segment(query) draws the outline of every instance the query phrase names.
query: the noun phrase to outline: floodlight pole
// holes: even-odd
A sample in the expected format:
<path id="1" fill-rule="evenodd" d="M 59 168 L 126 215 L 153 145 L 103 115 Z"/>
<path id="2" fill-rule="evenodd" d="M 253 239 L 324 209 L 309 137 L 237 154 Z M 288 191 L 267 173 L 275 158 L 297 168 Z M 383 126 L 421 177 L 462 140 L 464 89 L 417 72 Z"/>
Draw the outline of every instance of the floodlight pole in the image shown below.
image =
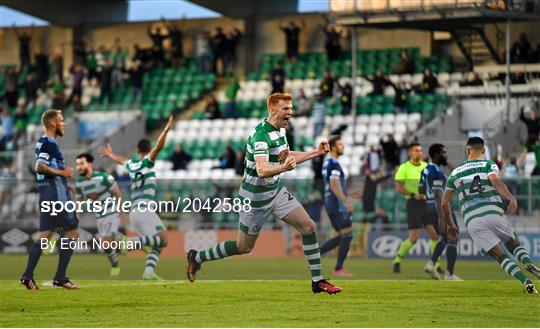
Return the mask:
<path id="1" fill-rule="evenodd" d="M 357 113 L 356 94 L 357 60 L 356 61 L 357 53 L 357 44 L 356 27 L 352 25 L 351 30 L 351 59 L 352 63 L 351 68 L 351 97 L 352 97 L 351 101 L 353 120 L 353 127 L 352 131 L 353 135 L 353 144 L 355 143 L 356 129 Z"/>
<path id="2" fill-rule="evenodd" d="M 508 121 L 510 118 L 510 103 L 511 99 L 510 82 L 510 56 L 511 48 L 510 50 L 511 44 L 511 20 L 510 17 L 507 21 L 506 32 L 506 57 L 505 55 L 506 66 L 505 90 L 506 108 L 505 121 Z"/>

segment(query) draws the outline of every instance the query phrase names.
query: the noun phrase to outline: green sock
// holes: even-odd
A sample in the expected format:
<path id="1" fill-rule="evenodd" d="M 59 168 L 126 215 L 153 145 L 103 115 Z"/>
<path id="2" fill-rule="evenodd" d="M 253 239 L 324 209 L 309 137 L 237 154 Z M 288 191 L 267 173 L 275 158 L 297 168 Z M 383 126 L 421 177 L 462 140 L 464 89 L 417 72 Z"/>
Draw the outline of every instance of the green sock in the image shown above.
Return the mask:
<path id="1" fill-rule="evenodd" d="M 526 250 L 522 245 L 520 245 L 514 249 L 513 253 L 518 260 L 525 265 L 532 263 L 531 259 Z"/>
<path id="2" fill-rule="evenodd" d="M 317 241 L 316 232 L 308 235 L 302 235 L 302 241 L 304 253 L 308 262 L 311 273 L 312 279 L 313 282 L 319 281 L 323 279 L 321 272 L 321 256 L 319 246 Z"/>
<path id="3" fill-rule="evenodd" d="M 153 273 L 158 262 L 159 262 L 161 250 L 160 248 L 156 248 L 154 247 L 147 255 L 145 270 L 145 272 L 152 273 Z"/>
<path id="4" fill-rule="evenodd" d="M 413 246 L 414 244 L 407 237 L 407 239 L 403 241 L 394 260 L 394 263 L 400 263 L 403 257 L 405 257 L 405 256 Z"/>
<path id="5" fill-rule="evenodd" d="M 216 260 L 224 258 L 231 256 L 240 254 L 236 245 L 236 241 L 232 240 L 227 240 L 229 241 L 224 241 L 220 243 L 212 248 L 205 250 L 197 252 L 196 260 L 199 264 L 208 261 Z"/>
<path id="6" fill-rule="evenodd" d="M 435 240 L 431 239 L 431 244 L 430 249 L 432 256 L 434 252 L 437 245 L 439 241 L 440 240 Z M 439 257 L 434 265 L 435 265 L 435 268 L 438 268 L 440 265 L 440 257 Z"/>
<path id="7" fill-rule="evenodd" d="M 513 277 L 521 282 L 521 283 L 525 283 L 526 279 L 527 279 L 523 273 L 517 265 L 505 254 L 501 255 L 497 260 L 500 265 L 503 269 L 506 272 Z"/>

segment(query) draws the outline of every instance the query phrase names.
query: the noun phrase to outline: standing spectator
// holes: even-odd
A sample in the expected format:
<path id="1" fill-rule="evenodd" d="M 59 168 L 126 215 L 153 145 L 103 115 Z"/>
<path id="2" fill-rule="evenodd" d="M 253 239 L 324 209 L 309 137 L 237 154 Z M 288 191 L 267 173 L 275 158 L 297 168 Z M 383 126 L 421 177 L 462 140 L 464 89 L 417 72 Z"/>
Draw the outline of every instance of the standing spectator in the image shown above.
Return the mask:
<path id="1" fill-rule="evenodd" d="M 119 45 L 119 41 L 117 37 L 117 43 L 112 49 L 109 54 L 109 59 L 112 64 L 112 87 L 113 89 L 123 86 L 123 74 L 125 63 L 124 64 L 125 59 L 124 52 L 123 48 Z"/>
<path id="2" fill-rule="evenodd" d="M 33 36 L 35 30 L 34 23 L 32 23 L 32 28 L 30 32 L 26 31 L 20 32 L 18 28 L 13 24 L 14 31 L 19 41 L 19 49 L 20 71 L 22 72 L 27 70 L 30 66 L 30 60 L 31 56 L 30 51 L 30 43 Z"/>
<path id="3" fill-rule="evenodd" d="M 364 212 L 366 217 L 365 220 L 370 223 L 374 223 L 377 217 L 380 217 L 383 222 L 386 222 L 386 218 L 376 206 L 376 199 L 378 184 L 391 176 L 387 175 L 383 175 L 380 171 L 378 172 L 366 174 L 365 182 L 364 182 L 362 202 Z"/>
<path id="4" fill-rule="evenodd" d="M 527 137 L 526 146 L 529 151 L 539 140 L 540 128 L 540 118 L 538 118 L 534 109 L 531 109 L 528 119 L 524 114 L 524 110 L 522 107 L 520 114 L 520 120 L 526 125 L 527 129 Z"/>
<path id="5" fill-rule="evenodd" d="M 226 101 L 224 117 L 227 118 L 235 118 L 235 112 L 236 106 L 235 102 L 238 91 L 240 87 L 237 75 L 232 75 L 227 78 L 226 84 L 225 95 Z"/>
<path id="6" fill-rule="evenodd" d="M 423 81 L 421 86 L 422 92 L 427 93 L 434 93 L 437 87 L 439 86 L 437 78 L 433 75 L 431 68 L 426 68 L 424 71 Z"/>
<path id="7" fill-rule="evenodd" d="M 77 64 L 74 64 L 70 69 L 72 89 L 71 93 L 66 103 L 69 106 L 73 100 L 75 96 L 79 99 L 82 97 L 82 93 L 83 85 L 84 74 L 83 70 L 81 66 Z"/>
<path id="8" fill-rule="evenodd" d="M 63 45 L 55 50 L 52 57 L 52 62 L 53 72 L 62 82 L 64 78 L 63 56 L 62 54 L 63 52 Z"/>
<path id="9" fill-rule="evenodd" d="M 29 105 L 30 103 L 34 107 L 35 107 L 37 98 L 37 94 L 38 86 L 33 74 L 29 74 L 26 79 L 24 86 L 25 90 L 25 96 L 26 98 L 25 103 L 25 107 Z"/>
<path id="10" fill-rule="evenodd" d="M 400 60 L 395 71 L 393 71 L 397 74 L 413 74 L 414 72 L 414 65 L 413 61 L 410 57 L 407 49 L 402 49 L 400 53 Z"/>
<path id="11" fill-rule="evenodd" d="M 9 66 L 6 71 L 4 79 L 5 81 L 5 98 L 9 109 L 14 109 L 17 105 L 18 99 L 19 97 L 18 74 L 13 66 Z"/>
<path id="12" fill-rule="evenodd" d="M 393 134 L 388 134 L 386 139 L 381 139 L 380 144 L 382 148 L 383 156 L 385 163 L 386 173 L 391 172 L 399 163 L 399 157 L 398 153 L 399 151 L 399 147 L 397 143 L 394 138 Z"/>
<path id="13" fill-rule="evenodd" d="M 170 160 L 173 164 L 172 170 L 174 171 L 179 170 L 184 170 L 188 167 L 187 166 L 192 159 L 192 158 L 189 154 L 185 152 L 181 145 L 176 145 L 175 148 L 174 152 L 171 156 Z"/>
<path id="14" fill-rule="evenodd" d="M 197 60 L 199 72 L 206 74 L 211 72 L 212 60 L 212 56 L 210 40 L 210 35 L 208 31 L 202 30 L 198 35 L 195 40 L 195 56 Z"/>
<path id="15" fill-rule="evenodd" d="M 322 93 L 322 97 L 326 99 L 327 98 L 331 98 L 333 97 L 334 89 L 335 79 L 332 74 L 332 73 L 329 69 L 325 69 L 322 81 L 321 82 L 320 88 Z"/>
<path id="16" fill-rule="evenodd" d="M 215 169 L 231 169 L 235 168 L 236 155 L 231 145 L 228 145 L 224 153 L 220 158 L 220 165 L 216 167 L 213 168 Z"/>
<path id="17" fill-rule="evenodd" d="M 53 97 L 52 104 L 52 108 L 58 110 L 62 111 L 64 110 L 66 105 L 65 100 L 65 92 L 66 86 L 64 82 L 60 80 L 57 76 L 55 76 L 53 81 L 51 85 L 52 85 Z"/>
<path id="18" fill-rule="evenodd" d="M 271 71 L 270 76 L 272 87 L 272 92 L 270 93 L 283 93 L 284 89 L 285 81 L 286 77 L 285 72 L 282 68 L 280 63 L 276 61 L 274 65 L 274 69 Z"/>
<path id="19" fill-rule="evenodd" d="M 206 104 L 205 108 L 206 116 L 209 119 L 217 119 L 221 118 L 221 113 L 216 99 L 212 94 L 208 94 L 206 97 Z"/>
<path id="20" fill-rule="evenodd" d="M 316 95 L 312 105 L 312 118 L 314 126 L 313 131 L 313 137 L 314 139 L 321 135 L 325 127 L 326 105 L 321 93 Z"/>
<path id="21" fill-rule="evenodd" d="M 100 95 L 100 103 L 104 103 L 103 102 L 106 96 L 107 102 L 110 103 L 111 101 L 112 78 L 112 67 L 110 61 L 107 59 L 105 62 L 105 64 L 100 73 L 99 78 L 101 94 Z"/>
<path id="22" fill-rule="evenodd" d="M 340 41 L 342 34 L 336 27 L 327 26 L 322 28 L 326 36 L 325 47 L 327 55 L 328 60 L 331 61 L 339 60 L 342 50 Z"/>
<path id="23" fill-rule="evenodd" d="M 97 72 L 98 64 L 95 51 L 94 51 L 93 47 L 90 47 L 88 51 L 86 56 L 85 65 L 88 71 L 88 80 L 90 81 L 98 77 Z"/>
<path id="24" fill-rule="evenodd" d="M 232 32 L 228 32 L 224 44 L 224 49 L 223 60 L 224 70 L 226 74 L 234 74 L 236 65 L 236 51 L 237 45 L 242 34 L 240 30 L 235 27 Z"/>
<path id="25" fill-rule="evenodd" d="M 15 133 L 14 142 L 17 147 L 18 145 L 18 140 L 22 137 L 23 142 L 23 146 L 26 142 L 26 136 L 27 136 L 26 132 L 29 118 L 25 108 L 25 106 L 19 106 L 17 109 L 14 119 Z"/>
<path id="26" fill-rule="evenodd" d="M 181 25 L 175 24 L 169 27 L 169 36 L 171 41 L 172 53 L 172 64 L 175 66 L 179 66 L 183 65 L 184 61 L 184 54 L 183 45 L 184 33 L 186 25 L 185 15 L 181 20 Z"/>
<path id="27" fill-rule="evenodd" d="M 128 71 L 130 78 L 131 88 L 132 92 L 132 96 L 136 103 L 141 103 L 143 98 L 143 85 L 145 70 L 142 65 L 140 60 L 133 61 L 132 67 Z"/>
<path id="28" fill-rule="evenodd" d="M 163 51 L 163 42 L 169 35 L 167 29 L 163 29 L 161 25 L 156 25 L 153 29 L 153 25 L 152 24 L 148 26 L 148 35 L 150 38 L 152 42 L 153 46 L 153 48 L 157 48 L 159 50 Z"/>
<path id="29" fill-rule="evenodd" d="M 95 57 L 97 64 L 97 69 L 98 75 L 99 75 L 109 57 L 109 52 L 107 49 L 104 45 L 100 45 L 97 52 L 95 53 Z"/>
<path id="30" fill-rule="evenodd" d="M 139 44 L 134 44 L 133 48 L 134 52 L 132 59 L 133 62 L 138 61 L 142 64 L 145 64 L 148 60 L 145 49 L 140 48 Z"/>
<path id="31" fill-rule="evenodd" d="M 341 94 L 340 99 L 342 111 L 342 115 L 348 115 L 351 113 L 352 109 L 352 87 L 349 82 L 346 82 L 344 86 L 338 85 Z"/>
<path id="32" fill-rule="evenodd" d="M 385 77 L 383 72 L 381 71 L 383 70 L 378 69 L 373 79 L 371 79 L 366 76 L 366 79 L 372 83 L 373 89 L 370 95 L 374 96 L 377 95 L 384 95 L 384 91 L 386 86 L 392 85 L 391 81 L 389 79 Z"/>
<path id="33" fill-rule="evenodd" d="M 407 85 L 405 82 L 401 81 L 397 87 L 396 85 L 392 83 L 392 87 L 393 87 L 395 91 L 394 100 L 394 111 L 397 113 L 407 113 L 408 111 L 408 101 L 407 103 L 408 95 L 411 90 Z M 403 161 L 398 162 L 401 163 L 405 161 Z"/>
<path id="34" fill-rule="evenodd" d="M 301 28 L 297 26 L 294 21 L 290 21 L 288 26 L 283 23 L 280 23 L 280 29 L 284 32 L 286 41 L 286 58 L 291 61 L 296 62 L 298 61 L 298 57 L 299 53 L 298 49 L 299 47 L 299 35 L 301 30 L 305 28 L 305 22 L 303 19 Z"/>
<path id="35" fill-rule="evenodd" d="M 368 153 L 366 157 L 365 168 L 366 175 L 377 174 L 381 173 L 381 155 L 379 150 L 373 145 L 371 145 Z"/>
<path id="36" fill-rule="evenodd" d="M 298 96 L 294 98 L 295 117 L 306 116 L 309 114 L 310 110 L 310 105 L 308 100 L 305 94 L 303 89 L 300 89 L 299 92 Z"/>
<path id="37" fill-rule="evenodd" d="M 214 56 L 213 57 L 213 71 L 219 76 L 223 76 L 225 70 L 224 63 L 224 57 L 226 40 L 227 38 L 223 31 L 222 27 L 216 27 L 216 32 L 212 38 L 212 47 Z"/>
<path id="38" fill-rule="evenodd" d="M 1 114 L 2 131 L 2 135 L 0 139 L 0 144 L 4 145 L 5 144 L 12 140 L 13 136 L 13 122 L 9 109 L 5 108 L 4 108 Z"/>
<path id="39" fill-rule="evenodd" d="M 531 60 L 534 52 L 528 39 L 526 33 L 521 33 L 517 42 L 512 46 L 511 51 L 511 63 L 527 63 L 532 62 Z"/>
<path id="40" fill-rule="evenodd" d="M 47 84 L 49 76 L 49 56 L 44 48 L 40 48 L 38 53 L 34 57 L 35 62 L 36 78 L 39 87 L 42 91 L 46 91 L 47 87 Z"/>

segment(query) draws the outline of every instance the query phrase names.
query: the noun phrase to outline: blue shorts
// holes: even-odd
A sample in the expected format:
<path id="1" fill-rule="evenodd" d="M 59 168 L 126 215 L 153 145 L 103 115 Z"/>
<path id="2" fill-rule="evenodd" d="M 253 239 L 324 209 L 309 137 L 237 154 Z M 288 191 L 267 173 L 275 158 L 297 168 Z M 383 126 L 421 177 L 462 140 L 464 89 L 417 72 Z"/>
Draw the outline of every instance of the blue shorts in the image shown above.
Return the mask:
<path id="1" fill-rule="evenodd" d="M 78 224 L 79 222 L 75 213 L 73 212 L 68 213 L 64 211 L 64 212 L 53 215 L 49 213 L 40 213 L 40 220 L 39 231 L 50 231 L 54 232 L 57 228 L 61 228 L 66 232 L 74 230 L 78 228 Z"/>
<path id="2" fill-rule="evenodd" d="M 328 212 L 328 216 L 329 216 L 332 227 L 337 231 L 340 231 L 344 229 L 352 226 L 351 217 L 347 212 Z"/>

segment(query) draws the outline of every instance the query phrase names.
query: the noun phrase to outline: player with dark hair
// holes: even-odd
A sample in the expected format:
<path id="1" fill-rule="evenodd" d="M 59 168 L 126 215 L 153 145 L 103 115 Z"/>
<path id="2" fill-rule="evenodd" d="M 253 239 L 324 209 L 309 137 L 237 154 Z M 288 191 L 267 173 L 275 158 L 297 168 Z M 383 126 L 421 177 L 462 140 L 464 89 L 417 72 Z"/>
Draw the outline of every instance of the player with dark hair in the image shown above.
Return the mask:
<path id="1" fill-rule="evenodd" d="M 421 228 L 424 227 L 431 239 L 431 250 L 433 251 L 438 240 L 438 235 L 432 223 L 426 215 L 425 196 L 419 193 L 418 189 L 422 171 L 427 167 L 427 163 L 423 161 L 423 154 L 421 145 L 418 143 L 411 143 L 408 147 L 408 153 L 409 159 L 406 163 L 401 164 L 395 174 L 396 190 L 401 194 L 405 195 L 406 199 L 408 230 L 408 238 L 402 242 L 399 248 L 393 264 L 393 273 L 401 273 L 400 265 L 402 260 L 420 237 Z"/>
<path id="2" fill-rule="evenodd" d="M 353 206 L 348 199 L 346 177 L 344 172 L 338 160 L 340 156 L 344 153 L 344 145 L 340 136 L 333 136 L 329 138 L 330 151 L 330 155 L 326 157 L 322 168 L 322 172 L 325 188 L 325 207 L 332 225 L 337 234 L 337 236 L 327 241 L 320 249 L 321 255 L 339 246 L 337 260 L 333 273 L 334 276 L 352 276 L 353 274 L 346 270 L 343 265 L 348 253 L 353 236 L 352 229 L 351 215 L 353 211 Z"/>
<path id="3" fill-rule="evenodd" d="M 77 156 L 76 161 L 76 166 L 79 176 L 75 182 L 75 188 L 77 199 L 83 201 L 89 199 L 101 203 L 104 208 L 106 200 L 115 197 L 118 202 L 122 199 L 122 193 L 113 176 L 105 172 L 101 172 L 94 170 L 93 165 L 94 157 L 89 153 L 82 153 Z M 108 207 L 101 212 L 93 214 L 97 217 L 97 225 L 99 238 L 103 241 L 113 241 L 115 236 L 119 235 L 119 228 L 121 222 L 127 223 L 127 216 L 121 212 L 116 212 L 115 207 Z M 104 251 L 108 258 L 111 265 L 110 276 L 118 276 L 120 273 L 120 268 L 118 264 L 118 255 L 115 249 L 105 249 Z"/>
<path id="4" fill-rule="evenodd" d="M 141 243 L 132 245 L 150 247 L 151 249 L 147 256 L 145 269 L 142 278 L 145 280 L 162 280 L 155 272 L 155 268 L 160 258 L 161 250 L 167 245 L 167 241 L 165 233 L 165 226 L 157 214 L 148 210 L 147 208 L 150 202 L 154 202 L 156 195 L 156 181 L 154 164 L 158 154 L 164 146 L 167 135 L 173 124 L 173 117 L 171 116 L 157 140 L 156 146 L 152 148 L 150 140 L 144 139 L 140 140 L 137 144 L 137 159 L 127 159 L 122 156 L 115 153 L 110 144 L 100 149 L 101 156 L 108 157 L 115 162 L 122 165 L 128 170 L 131 181 L 131 191 L 130 195 L 132 203 L 132 208 L 130 214 L 130 221 L 139 236 L 127 239 Z"/>
<path id="5" fill-rule="evenodd" d="M 63 229 L 63 236 L 59 241 L 58 248 L 59 260 L 56 274 L 52 282 L 54 286 L 62 287 L 68 289 L 78 289 L 77 285 L 73 284 L 65 274 L 73 252 L 70 242 L 79 237 L 78 220 L 75 212 L 62 211 L 54 215 L 41 210 L 44 203 L 59 202 L 67 203 L 71 199 L 66 180 L 72 177 L 73 169 L 64 165 L 64 158 L 56 139 L 64 135 L 65 126 L 64 119 L 61 112 L 56 110 L 49 110 L 43 113 L 41 121 L 46 133 L 38 141 L 35 148 L 36 162 L 36 173 L 39 190 L 40 218 L 38 238 L 30 248 L 28 261 L 26 269 L 19 281 L 29 290 L 37 290 L 38 286 L 33 278 L 34 272 L 42 253 L 41 244 L 43 238 L 50 242 L 53 233 L 58 229 Z"/>
<path id="6" fill-rule="evenodd" d="M 519 267 L 501 246 L 501 242 L 505 244 L 506 248 L 519 261 L 524 265 L 527 271 L 540 279 L 540 269 L 532 263 L 531 259 L 526 250 L 520 243 L 516 236 L 511 221 L 506 217 L 502 197 L 509 202 L 506 211 L 510 214 L 514 214 L 517 209 L 517 200 L 511 193 L 499 176 L 499 168 L 495 162 L 484 158 L 485 150 L 483 138 L 473 137 L 467 141 L 467 160 L 452 171 L 447 182 L 441 205 L 447 227 L 447 234 L 450 239 L 457 239 L 458 230 L 452 218 L 450 204 L 454 194 L 458 194 L 460 209 L 467 229 L 474 243 L 498 262 L 503 270 L 523 284 L 527 293 L 538 293 L 532 281 L 526 277 Z"/>
<path id="7" fill-rule="evenodd" d="M 448 158 L 446 149 L 444 145 L 438 143 L 430 145 L 429 154 L 431 161 L 422 173 L 419 189 L 419 192 L 426 195 L 426 205 L 427 217 L 433 221 L 433 225 L 437 228 L 437 231 L 441 237 L 436 245 L 431 258 L 423 269 L 435 279 L 441 278 L 437 270 L 439 267 L 438 260 L 446 248 L 447 269 L 444 280 L 462 280 L 454 274 L 454 268 L 457 257 L 457 239 L 450 239 L 446 233 L 447 231 L 441 208 L 441 202 L 446 180 L 445 174 L 440 167 L 448 165 L 447 158 Z M 455 215 L 452 213 L 453 219 L 455 223 Z"/>

